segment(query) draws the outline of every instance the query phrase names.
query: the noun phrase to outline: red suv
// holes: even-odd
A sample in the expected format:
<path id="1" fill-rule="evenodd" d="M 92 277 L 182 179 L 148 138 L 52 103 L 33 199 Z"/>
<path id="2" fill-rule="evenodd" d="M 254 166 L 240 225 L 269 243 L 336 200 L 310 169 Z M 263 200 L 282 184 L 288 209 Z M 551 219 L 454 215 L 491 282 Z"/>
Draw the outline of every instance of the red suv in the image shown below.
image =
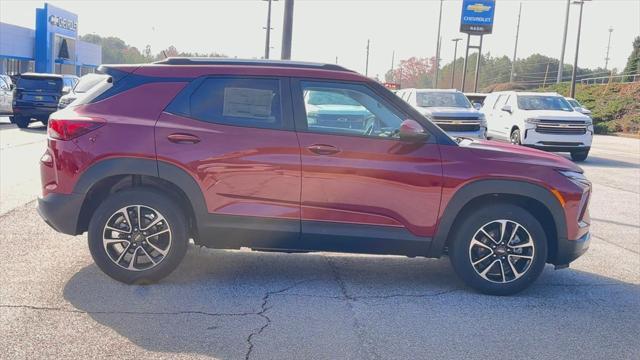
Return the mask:
<path id="1" fill-rule="evenodd" d="M 37 205 L 43 219 L 59 232 L 75 235 L 87 232 L 90 251 L 97 265 L 110 277 L 126 283 L 146 283 L 159 280 L 175 269 L 185 254 L 189 241 L 212 248 L 295 252 L 328 251 L 432 257 L 448 254 L 455 270 L 469 286 L 489 294 L 512 294 L 525 288 L 537 278 L 547 262 L 564 268 L 588 248 L 590 219 L 587 208 L 591 186 L 579 167 L 557 155 L 507 144 L 450 137 L 405 102 L 373 80 L 336 65 L 290 62 L 171 58 L 154 64 L 101 67 L 106 78 L 68 108 L 51 115 L 48 127 L 48 147 L 41 160 L 43 193 Z"/>

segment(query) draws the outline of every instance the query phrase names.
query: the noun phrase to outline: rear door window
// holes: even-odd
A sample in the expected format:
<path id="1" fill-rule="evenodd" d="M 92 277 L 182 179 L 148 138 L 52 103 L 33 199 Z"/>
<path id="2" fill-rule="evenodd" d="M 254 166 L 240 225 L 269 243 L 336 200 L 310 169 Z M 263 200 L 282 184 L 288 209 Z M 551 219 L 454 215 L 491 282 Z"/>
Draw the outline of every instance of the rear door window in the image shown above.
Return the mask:
<path id="1" fill-rule="evenodd" d="M 17 88 L 24 90 L 31 91 L 59 92 L 62 89 L 63 83 L 62 79 L 49 78 L 42 78 L 20 77 L 17 82 Z"/>
<path id="2" fill-rule="evenodd" d="M 283 128 L 280 79 L 212 78 L 204 80 L 200 85 L 191 95 L 189 101 L 189 113 L 192 118 L 208 122 L 231 125 L 253 127 L 278 129 Z"/>

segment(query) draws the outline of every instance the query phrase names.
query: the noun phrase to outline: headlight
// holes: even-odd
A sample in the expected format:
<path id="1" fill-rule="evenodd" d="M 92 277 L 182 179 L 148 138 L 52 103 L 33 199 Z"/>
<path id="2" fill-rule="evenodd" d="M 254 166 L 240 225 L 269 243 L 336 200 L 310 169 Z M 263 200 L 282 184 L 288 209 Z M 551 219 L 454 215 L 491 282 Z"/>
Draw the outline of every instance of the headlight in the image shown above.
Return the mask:
<path id="1" fill-rule="evenodd" d="M 480 126 L 485 128 L 487 127 L 487 123 L 486 118 L 484 114 L 480 114 L 478 118 L 478 119 L 480 122 Z"/>
<path id="2" fill-rule="evenodd" d="M 581 173 L 573 171 L 558 170 L 559 173 L 565 176 L 569 180 L 580 187 L 581 188 L 586 188 L 591 187 L 591 182 L 587 179 L 585 175 Z"/>
<path id="3" fill-rule="evenodd" d="M 532 124 L 536 124 L 540 121 L 538 119 L 532 118 L 528 118 L 524 120 L 526 122 L 524 123 Z"/>

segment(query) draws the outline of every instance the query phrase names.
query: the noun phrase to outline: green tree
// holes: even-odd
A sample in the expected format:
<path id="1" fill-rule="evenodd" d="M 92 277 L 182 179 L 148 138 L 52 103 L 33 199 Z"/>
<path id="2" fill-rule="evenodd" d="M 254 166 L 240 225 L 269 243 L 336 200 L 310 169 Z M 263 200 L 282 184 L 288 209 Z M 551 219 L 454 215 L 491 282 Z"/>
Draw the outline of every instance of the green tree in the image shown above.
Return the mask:
<path id="1" fill-rule="evenodd" d="M 632 52 L 629 57 L 626 65 L 624 69 L 624 74 L 630 75 L 635 74 L 640 74 L 640 36 L 637 36 L 634 40 L 633 44 L 633 48 Z M 624 81 L 632 81 L 633 77 L 631 76 L 627 76 Z"/>

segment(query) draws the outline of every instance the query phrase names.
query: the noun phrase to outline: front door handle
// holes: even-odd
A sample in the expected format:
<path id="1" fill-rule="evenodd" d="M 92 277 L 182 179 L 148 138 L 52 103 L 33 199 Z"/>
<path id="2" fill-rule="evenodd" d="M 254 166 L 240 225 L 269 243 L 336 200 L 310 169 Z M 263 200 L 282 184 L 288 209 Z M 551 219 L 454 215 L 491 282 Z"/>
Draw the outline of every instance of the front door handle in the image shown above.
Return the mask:
<path id="1" fill-rule="evenodd" d="M 307 148 L 309 151 L 319 155 L 328 155 L 335 154 L 341 151 L 340 150 L 340 149 L 336 147 L 331 145 L 319 144 L 315 144 L 313 145 L 312 145 Z"/>
<path id="2" fill-rule="evenodd" d="M 175 133 L 167 136 L 167 139 L 171 142 L 179 144 L 195 144 L 201 141 L 197 136 L 191 134 L 179 133 Z"/>

